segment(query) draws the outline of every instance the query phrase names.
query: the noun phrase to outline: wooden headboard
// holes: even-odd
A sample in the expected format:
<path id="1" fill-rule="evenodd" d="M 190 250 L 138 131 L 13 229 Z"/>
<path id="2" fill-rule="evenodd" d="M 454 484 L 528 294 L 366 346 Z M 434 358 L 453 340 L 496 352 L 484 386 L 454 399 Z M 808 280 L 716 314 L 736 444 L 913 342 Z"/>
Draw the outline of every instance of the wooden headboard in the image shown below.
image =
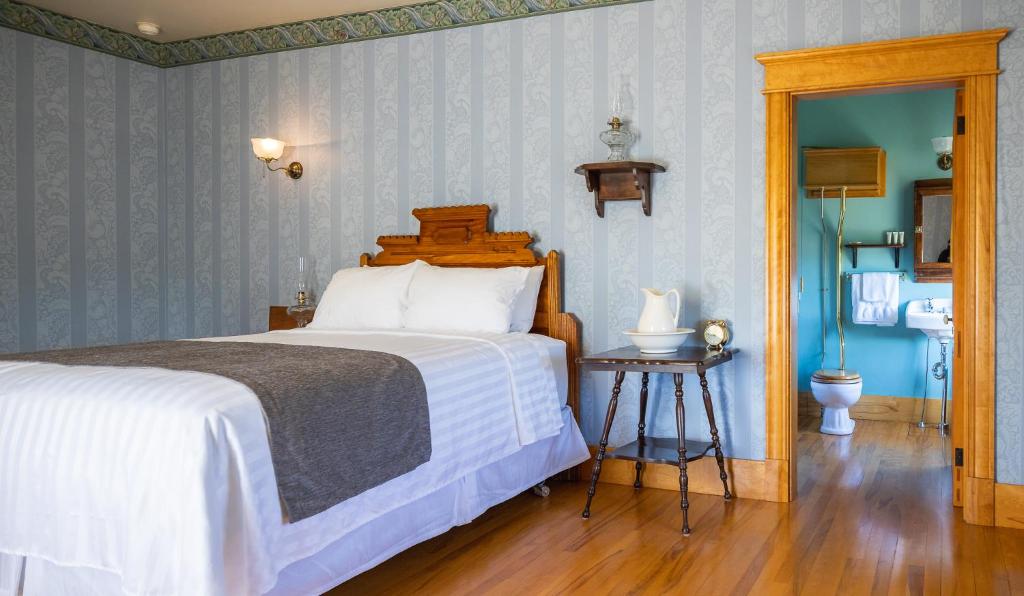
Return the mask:
<path id="1" fill-rule="evenodd" d="M 579 387 L 576 361 L 580 346 L 580 323 L 574 315 L 562 311 L 562 280 L 558 253 L 552 250 L 544 257 L 539 257 L 529 247 L 534 238 L 527 232 L 493 232 L 488 229 L 490 209 L 486 204 L 413 209 L 412 213 L 420 223 L 419 235 L 378 236 L 377 243 L 383 250 L 375 256 L 364 253 L 359 260 L 362 266 L 402 265 L 418 259 L 437 266 L 466 267 L 545 266 L 532 332 L 549 336 L 564 341 L 567 347 L 567 362 L 569 378 L 569 404 L 575 415 L 579 416 Z"/>

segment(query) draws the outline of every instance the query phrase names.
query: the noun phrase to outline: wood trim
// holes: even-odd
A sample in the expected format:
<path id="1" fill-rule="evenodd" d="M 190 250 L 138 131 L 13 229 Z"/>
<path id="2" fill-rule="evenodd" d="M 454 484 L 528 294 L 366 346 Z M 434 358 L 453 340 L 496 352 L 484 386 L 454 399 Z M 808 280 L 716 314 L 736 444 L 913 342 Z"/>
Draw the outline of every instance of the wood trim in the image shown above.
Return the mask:
<path id="1" fill-rule="evenodd" d="M 795 436 L 796 408 L 793 289 L 795 285 L 794 189 L 795 103 L 797 96 L 924 84 L 963 85 L 967 126 L 962 145 L 954 146 L 954 159 L 963 159 L 964 166 L 957 169 L 954 193 L 955 232 L 954 259 L 954 313 L 971 313 L 954 317 L 954 424 L 962 424 L 964 456 L 964 519 L 971 523 L 994 524 L 994 384 L 995 214 L 995 79 L 998 72 L 998 44 L 1010 30 L 1002 29 L 764 54 L 756 56 L 765 69 L 766 133 L 766 346 L 766 455 L 769 460 L 779 460 L 788 499 L 796 496 Z"/>
<path id="2" fill-rule="evenodd" d="M 578 422 L 580 407 L 579 371 L 575 363 L 581 352 L 581 324 L 576 315 L 562 311 L 562 274 L 559 253 L 551 250 L 545 257 L 538 257 L 529 247 L 535 239 L 527 232 L 490 232 L 489 205 L 465 205 L 414 209 L 412 213 L 420 222 L 419 234 L 379 236 L 376 243 L 384 250 L 375 255 L 364 253 L 360 258 L 360 266 L 402 265 L 418 259 L 437 266 L 468 267 L 544 266 L 545 270 L 540 289 L 532 332 L 548 336 L 565 342 L 568 371 L 568 403 Z M 569 479 L 579 479 L 579 467 L 569 470 Z"/>
<path id="3" fill-rule="evenodd" d="M 937 424 L 941 417 L 941 399 L 925 399 L 920 397 L 876 395 L 861 395 L 857 403 L 849 409 L 850 417 L 854 419 L 902 422 L 919 422 L 921 413 L 922 402 L 925 402 L 925 419 L 927 424 Z M 801 391 L 798 395 L 799 419 L 820 418 L 820 406 L 811 393 Z M 947 421 L 952 421 L 952 400 L 947 400 Z"/>
<path id="4" fill-rule="evenodd" d="M 765 478 L 764 483 L 765 489 L 764 500 L 778 502 L 788 502 L 795 499 L 795 484 L 793 480 L 796 474 L 791 471 L 790 461 L 777 459 L 767 459 L 764 461 L 765 467 Z"/>
<path id="5" fill-rule="evenodd" d="M 965 152 L 966 166 L 964 196 L 967 214 L 965 225 L 959 232 L 966 232 L 965 268 L 954 263 L 954 286 L 961 285 L 966 291 L 961 296 L 964 308 L 954 308 L 954 330 L 957 350 L 963 354 L 961 371 L 954 370 L 954 376 L 966 373 L 967 389 L 963 397 L 965 408 L 965 471 L 969 482 L 965 488 L 965 499 L 972 498 L 965 504 L 964 517 L 970 523 L 994 525 L 993 489 L 995 474 L 994 452 L 995 442 L 995 306 L 996 138 L 996 75 L 985 75 L 967 78 L 964 93 L 964 110 L 966 117 Z"/>
<path id="6" fill-rule="evenodd" d="M 969 246 L 966 235 L 971 230 L 963 228 L 968 220 L 968 203 L 965 199 L 967 186 L 967 161 L 965 157 L 966 134 L 960 134 L 954 127 L 953 152 L 953 171 L 964 174 L 953 177 L 953 215 L 951 239 L 951 261 L 962 257 L 966 264 Z M 966 453 L 964 442 L 967 425 L 965 400 L 957 397 L 967 395 L 969 384 L 968 373 L 963 351 L 960 346 L 958 337 L 953 346 L 953 373 L 952 387 L 954 399 L 954 409 L 951 427 L 951 442 L 954 449 L 961 448 Z M 953 300 L 954 312 L 964 312 L 957 309 L 966 308 L 967 284 L 962 276 L 968 272 L 954 270 Z M 954 506 L 964 507 L 964 482 L 966 470 L 965 466 L 955 466 L 953 471 L 952 492 Z M 964 116 L 964 88 L 958 88 L 955 93 L 955 116 Z M 954 320 L 954 336 L 958 333 L 956 326 L 964 323 Z"/>
<path id="7" fill-rule="evenodd" d="M 998 44 L 1010 30 L 1006 28 L 828 47 L 758 54 L 755 58 L 766 67 L 764 92 L 769 93 L 787 92 L 803 94 L 870 87 L 882 87 L 921 83 L 933 83 L 973 76 L 998 74 Z"/>
<path id="8" fill-rule="evenodd" d="M 981 478 L 965 475 L 963 481 L 963 509 L 964 519 L 967 523 L 991 526 L 995 524 L 995 507 L 994 480 L 990 478 Z"/>
<path id="9" fill-rule="evenodd" d="M 796 324 L 796 312 L 791 303 L 791 296 L 796 287 L 794 212 L 789 198 L 797 196 L 795 185 L 794 133 L 795 119 L 793 115 L 794 100 L 790 93 L 771 93 L 766 96 L 766 250 L 766 347 L 765 361 L 766 367 L 766 459 L 788 462 L 796 458 L 796 359 L 794 355 Z M 789 501 L 796 497 L 796 466 L 787 466 L 786 493 Z"/>
<path id="10" fill-rule="evenodd" d="M 767 461 L 726 458 L 725 464 L 729 479 L 730 490 L 735 497 L 771 501 L 786 501 L 779 498 L 777 466 Z M 722 495 L 722 486 L 716 461 L 712 456 L 688 463 L 688 491 L 702 494 Z M 642 482 L 645 487 L 679 492 L 679 467 L 669 464 L 645 463 L 642 474 Z M 631 460 L 613 459 L 606 458 L 603 462 L 599 483 L 633 486 L 635 478 L 635 462 Z M 583 479 L 588 481 L 591 477 L 593 458 L 598 447 L 590 446 L 591 460 L 583 464 Z"/>
<path id="11" fill-rule="evenodd" d="M 1015 485 L 1000 483 L 994 483 L 994 514 L 996 526 L 1024 529 L 1024 485 Z"/>

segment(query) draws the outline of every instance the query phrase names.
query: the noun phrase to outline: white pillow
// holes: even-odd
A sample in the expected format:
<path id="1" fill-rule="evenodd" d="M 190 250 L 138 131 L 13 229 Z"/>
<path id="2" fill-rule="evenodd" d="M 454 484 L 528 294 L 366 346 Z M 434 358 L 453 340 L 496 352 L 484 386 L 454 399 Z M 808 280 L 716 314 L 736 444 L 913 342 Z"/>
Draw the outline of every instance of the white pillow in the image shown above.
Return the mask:
<path id="1" fill-rule="evenodd" d="M 421 260 L 401 266 L 364 267 L 341 269 L 334 274 L 318 305 L 308 329 L 397 329 L 401 327 L 410 283 L 416 270 L 424 264 Z"/>
<path id="2" fill-rule="evenodd" d="M 408 304 L 405 314 L 404 326 L 411 329 L 434 331 L 460 331 L 506 333 L 510 330 L 513 304 L 525 285 L 529 269 L 521 267 L 491 268 L 448 268 L 425 265 L 416 271 L 409 289 Z"/>
<path id="3" fill-rule="evenodd" d="M 545 269 L 545 265 L 540 265 L 529 268 L 524 288 L 515 300 L 512 310 L 512 316 L 510 331 L 515 332 L 528 332 L 532 329 L 535 316 L 539 292 Z"/>

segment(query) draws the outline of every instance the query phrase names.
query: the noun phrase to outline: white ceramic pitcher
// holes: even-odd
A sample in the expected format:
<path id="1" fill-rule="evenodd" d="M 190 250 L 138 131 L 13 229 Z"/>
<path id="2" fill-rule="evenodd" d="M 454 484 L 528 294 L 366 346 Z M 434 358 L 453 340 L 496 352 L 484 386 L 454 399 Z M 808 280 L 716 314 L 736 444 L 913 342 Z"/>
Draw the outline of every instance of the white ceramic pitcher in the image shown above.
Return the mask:
<path id="1" fill-rule="evenodd" d="M 638 322 L 637 331 L 641 333 L 659 333 L 676 332 L 681 303 L 680 293 L 674 288 L 666 292 L 651 288 L 641 288 L 645 296 L 645 304 Z M 675 309 L 670 308 L 669 299 L 671 295 L 675 295 Z"/>

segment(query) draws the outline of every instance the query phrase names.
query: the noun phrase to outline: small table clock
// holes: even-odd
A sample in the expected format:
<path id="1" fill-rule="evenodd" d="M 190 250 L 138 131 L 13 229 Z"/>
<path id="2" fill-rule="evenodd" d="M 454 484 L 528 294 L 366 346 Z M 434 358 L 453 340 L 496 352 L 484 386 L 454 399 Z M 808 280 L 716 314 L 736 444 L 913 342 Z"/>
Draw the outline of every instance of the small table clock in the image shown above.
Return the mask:
<path id="1" fill-rule="evenodd" d="M 731 334 L 725 320 L 708 320 L 704 329 L 703 334 L 708 350 L 721 351 L 731 338 Z"/>

